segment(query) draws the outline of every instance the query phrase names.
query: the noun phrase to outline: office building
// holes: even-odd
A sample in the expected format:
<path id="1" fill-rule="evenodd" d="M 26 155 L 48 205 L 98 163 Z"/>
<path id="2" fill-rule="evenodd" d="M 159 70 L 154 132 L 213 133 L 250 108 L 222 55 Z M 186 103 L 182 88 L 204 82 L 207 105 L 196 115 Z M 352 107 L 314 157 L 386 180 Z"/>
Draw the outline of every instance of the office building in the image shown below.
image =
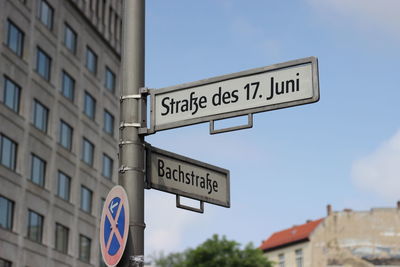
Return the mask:
<path id="1" fill-rule="evenodd" d="M 98 238 L 100 216 L 103 202 L 110 188 L 118 182 L 118 133 L 120 88 L 118 83 L 121 63 L 122 0 L 1 0 L 0 5 L 1 36 L 0 57 L 0 255 L 0 267 L 102 266 Z"/>

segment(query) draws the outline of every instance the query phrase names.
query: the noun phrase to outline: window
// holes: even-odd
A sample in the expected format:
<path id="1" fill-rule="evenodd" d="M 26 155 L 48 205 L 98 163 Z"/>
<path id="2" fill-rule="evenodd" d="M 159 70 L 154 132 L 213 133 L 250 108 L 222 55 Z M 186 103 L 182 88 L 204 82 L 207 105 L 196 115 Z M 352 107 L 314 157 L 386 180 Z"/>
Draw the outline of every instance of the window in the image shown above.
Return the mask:
<path id="1" fill-rule="evenodd" d="M 74 100 L 74 93 L 75 85 L 75 81 L 67 72 L 63 71 L 62 72 L 62 82 L 61 91 L 64 97 L 65 97 L 72 101 Z"/>
<path id="2" fill-rule="evenodd" d="M 90 141 L 85 138 L 83 138 L 83 142 L 82 159 L 83 161 L 90 166 L 93 166 L 94 150 L 94 146 Z"/>
<path id="3" fill-rule="evenodd" d="M 81 209 L 86 212 L 89 213 L 91 213 L 92 203 L 92 191 L 86 187 L 85 186 L 81 186 Z"/>
<path id="4" fill-rule="evenodd" d="M 70 188 L 71 178 L 63 172 L 59 171 L 58 174 L 58 184 L 57 195 L 61 198 L 67 201 L 69 201 L 70 195 Z"/>
<path id="5" fill-rule="evenodd" d="M 72 140 L 73 130 L 71 126 L 62 120 L 60 122 L 60 127 L 59 142 L 63 147 L 71 151 L 72 147 Z"/>
<path id="6" fill-rule="evenodd" d="M 100 201 L 100 214 L 99 214 L 101 217 L 103 209 L 105 202 L 106 199 L 105 198 L 101 198 Z"/>
<path id="7" fill-rule="evenodd" d="M 12 267 L 12 262 L 4 259 L 0 258 L 0 267 Z"/>
<path id="8" fill-rule="evenodd" d="M 295 249 L 296 261 L 296 267 L 303 267 L 303 253 L 302 249 L 297 249 L 296 251 Z"/>
<path id="9" fill-rule="evenodd" d="M 44 160 L 37 156 L 33 154 L 32 155 L 32 160 L 31 165 L 32 163 L 31 170 L 31 176 L 30 178 L 32 182 L 42 187 L 44 187 L 45 179 L 46 163 Z"/>
<path id="10" fill-rule="evenodd" d="M 33 241 L 40 242 L 42 241 L 43 225 L 43 216 L 29 209 L 28 214 L 28 238 L 32 240 Z"/>
<path id="11" fill-rule="evenodd" d="M 68 250 L 68 243 L 69 229 L 65 226 L 61 225 L 63 224 L 56 223 L 55 232 L 55 249 L 63 253 L 67 254 Z"/>
<path id="12" fill-rule="evenodd" d="M 19 112 L 19 108 L 20 96 L 21 88 L 15 83 L 6 77 L 3 78 L 5 78 L 4 91 L 4 96 L 3 101 L 5 105 L 17 113 Z"/>
<path id="13" fill-rule="evenodd" d="M 83 235 L 80 235 L 79 240 L 79 259 L 85 262 L 89 262 L 90 260 L 90 259 L 91 239 Z"/>
<path id="14" fill-rule="evenodd" d="M 44 78 L 45 80 L 50 81 L 50 77 L 51 61 L 51 57 L 41 49 L 38 46 L 37 48 L 37 59 L 36 70 L 40 76 Z"/>
<path id="15" fill-rule="evenodd" d="M 279 262 L 279 267 L 285 267 L 285 258 L 284 254 L 279 254 L 278 256 L 279 260 L 278 264 Z"/>
<path id="16" fill-rule="evenodd" d="M 48 108 L 41 104 L 39 101 L 35 100 L 34 101 L 34 108 L 33 117 L 34 115 L 33 122 L 34 126 L 45 133 L 47 132 L 48 118 L 48 112 L 49 114 Z"/>
<path id="17" fill-rule="evenodd" d="M 14 141 L 3 135 L 0 135 L 0 164 L 12 170 L 15 170 L 16 168 L 17 145 Z"/>
<path id="18" fill-rule="evenodd" d="M 74 54 L 76 53 L 77 41 L 77 35 L 75 31 L 67 24 L 65 24 L 64 33 L 64 43 L 68 50 L 69 50 Z"/>
<path id="19" fill-rule="evenodd" d="M 87 92 L 85 92 L 84 99 L 84 114 L 87 115 L 90 119 L 94 120 L 95 118 L 96 100 Z"/>
<path id="20" fill-rule="evenodd" d="M 14 24 L 11 20 L 8 20 L 7 23 L 8 32 L 7 39 L 7 45 L 14 53 L 20 57 L 22 57 L 23 53 L 24 34 L 21 29 Z"/>
<path id="21" fill-rule="evenodd" d="M 54 10 L 47 1 L 43 0 L 41 0 L 39 1 L 38 10 L 38 17 L 41 22 L 49 29 L 51 30 L 53 25 L 53 22 Z"/>
<path id="22" fill-rule="evenodd" d="M 87 47 L 86 54 L 86 66 L 89 71 L 94 74 L 98 73 L 97 72 L 97 56 L 93 50 L 89 47 Z"/>
<path id="23" fill-rule="evenodd" d="M 116 78 L 115 74 L 107 67 L 106 66 L 105 81 L 105 86 L 109 91 L 114 93 L 115 92 Z"/>
<path id="24" fill-rule="evenodd" d="M 102 175 L 107 178 L 111 180 L 112 178 L 113 165 L 113 161 L 108 155 L 104 154 L 103 153 L 102 168 Z"/>
<path id="25" fill-rule="evenodd" d="M 0 227 L 10 230 L 12 230 L 13 224 L 13 218 L 14 202 L 4 197 L 0 196 Z"/>
<path id="26" fill-rule="evenodd" d="M 114 116 L 106 110 L 104 110 L 104 128 L 103 128 L 105 132 L 113 136 L 114 132 Z"/>

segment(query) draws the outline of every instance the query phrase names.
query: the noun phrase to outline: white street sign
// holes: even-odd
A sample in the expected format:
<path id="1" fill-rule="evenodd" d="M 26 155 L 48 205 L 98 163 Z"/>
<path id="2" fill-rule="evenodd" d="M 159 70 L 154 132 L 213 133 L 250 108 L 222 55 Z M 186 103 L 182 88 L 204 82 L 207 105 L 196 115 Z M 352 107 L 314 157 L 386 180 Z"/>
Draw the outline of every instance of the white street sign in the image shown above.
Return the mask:
<path id="1" fill-rule="evenodd" d="M 147 145 L 146 148 L 147 157 L 146 164 L 146 175 L 147 181 L 152 188 L 171 193 L 226 207 L 230 207 L 230 176 L 228 170 L 205 163 Z"/>
<path id="2" fill-rule="evenodd" d="M 152 132 L 204 122 L 277 109 L 317 102 L 319 97 L 318 65 L 316 56 L 288 62 L 208 79 L 150 91 L 152 101 L 150 130 Z"/>

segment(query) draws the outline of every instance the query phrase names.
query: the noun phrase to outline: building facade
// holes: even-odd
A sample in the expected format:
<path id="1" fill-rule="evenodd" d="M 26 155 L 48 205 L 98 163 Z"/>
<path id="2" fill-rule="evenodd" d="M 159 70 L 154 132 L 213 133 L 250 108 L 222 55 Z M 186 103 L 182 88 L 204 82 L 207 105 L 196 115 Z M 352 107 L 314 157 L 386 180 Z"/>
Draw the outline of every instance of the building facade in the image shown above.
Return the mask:
<path id="1" fill-rule="evenodd" d="M 0 5 L 1 32 L 0 37 L 0 241 L 0 267 L 91 266 L 102 266 L 98 237 L 101 209 L 109 189 L 118 182 L 118 162 L 119 82 L 122 23 L 122 0 L 1 0 Z"/>
<path id="2" fill-rule="evenodd" d="M 268 258 L 276 263 L 277 267 L 337 267 L 341 266 L 352 267 L 363 267 L 382 266 L 391 267 L 400 266 L 400 203 L 396 208 L 376 208 L 369 211 L 354 211 L 347 209 L 340 212 L 332 212 L 331 207 L 328 205 L 328 216 L 322 219 L 305 223 L 273 234 L 266 240 L 262 243 L 260 247 Z"/>

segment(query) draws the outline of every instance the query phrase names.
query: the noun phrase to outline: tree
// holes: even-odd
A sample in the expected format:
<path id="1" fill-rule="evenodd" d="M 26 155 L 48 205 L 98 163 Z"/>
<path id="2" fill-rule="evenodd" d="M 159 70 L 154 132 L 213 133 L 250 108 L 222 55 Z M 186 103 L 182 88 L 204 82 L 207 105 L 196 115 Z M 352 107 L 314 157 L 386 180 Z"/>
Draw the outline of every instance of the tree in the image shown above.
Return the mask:
<path id="1" fill-rule="evenodd" d="M 264 256 L 261 250 L 254 248 L 251 243 L 247 245 L 241 250 L 240 244 L 234 241 L 227 240 L 225 236 L 220 239 L 218 235 L 214 235 L 194 249 L 189 249 L 180 253 L 172 253 L 166 256 L 162 254 L 157 258 L 154 258 L 155 266 L 160 267 L 272 267 L 272 263 Z"/>

